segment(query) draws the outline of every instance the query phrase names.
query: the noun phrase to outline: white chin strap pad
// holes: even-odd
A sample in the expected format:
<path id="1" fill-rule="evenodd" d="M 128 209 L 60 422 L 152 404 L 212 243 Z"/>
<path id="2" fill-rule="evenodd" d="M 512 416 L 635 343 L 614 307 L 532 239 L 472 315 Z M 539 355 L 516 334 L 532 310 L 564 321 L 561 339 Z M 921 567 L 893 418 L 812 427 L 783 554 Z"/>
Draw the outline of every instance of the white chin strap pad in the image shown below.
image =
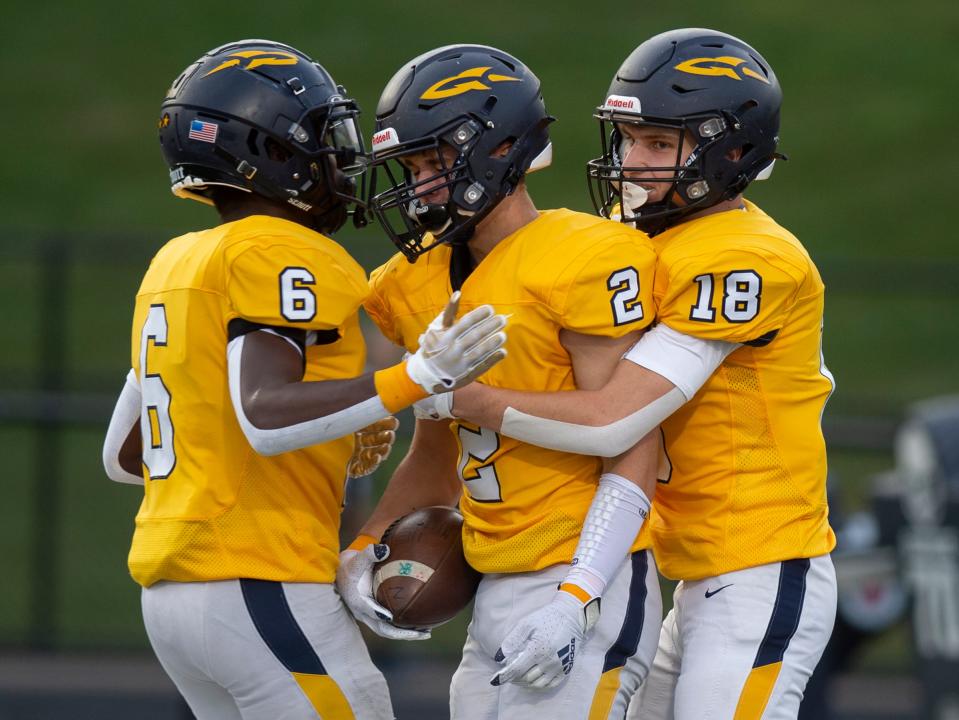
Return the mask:
<path id="1" fill-rule="evenodd" d="M 637 210 L 647 202 L 648 198 L 648 191 L 640 185 L 630 182 L 623 182 L 622 187 L 623 210 L 625 216 L 625 210 L 629 210 L 633 211 Z"/>

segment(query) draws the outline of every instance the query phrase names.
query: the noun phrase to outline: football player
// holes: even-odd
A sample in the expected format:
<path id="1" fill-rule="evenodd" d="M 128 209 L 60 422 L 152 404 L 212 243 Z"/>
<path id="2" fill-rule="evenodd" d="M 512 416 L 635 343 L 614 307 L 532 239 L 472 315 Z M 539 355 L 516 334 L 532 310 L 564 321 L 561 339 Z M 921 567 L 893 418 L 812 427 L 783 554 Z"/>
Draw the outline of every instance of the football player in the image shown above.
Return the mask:
<path id="1" fill-rule="evenodd" d="M 514 438 L 560 450 L 615 456 L 662 424 L 662 462 L 650 526 L 656 560 L 665 576 L 679 580 L 673 607 L 664 622 L 655 663 L 631 718 L 796 718 L 805 685 L 831 634 L 836 608 L 835 575 L 829 554 L 835 543 L 826 500 L 826 451 L 819 420 L 834 383 L 821 354 L 824 287 L 817 269 L 799 241 L 741 194 L 752 180 L 767 178 L 777 157 L 781 88 L 769 64 L 751 46 L 725 33 L 686 28 L 658 35 L 638 46 L 621 65 L 597 114 L 602 129 L 603 155 L 587 165 L 598 210 L 649 232 L 659 255 L 653 294 L 659 321 L 621 360 L 610 381 L 599 391 L 536 395 L 483 386 L 431 404 L 434 414 L 452 414 Z M 613 462 L 613 471 L 630 477 L 631 469 Z"/>
<path id="2" fill-rule="evenodd" d="M 537 211 L 526 188 L 526 175 L 550 164 L 549 122 L 538 79 L 521 61 L 493 47 L 457 44 L 429 52 L 401 66 L 380 97 L 372 149 L 375 170 L 372 206 L 400 252 L 371 275 L 371 294 L 364 307 L 387 337 L 414 353 L 429 322 L 458 290 L 467 309 L 488 302 L 510 317 L 509 357 L 483 377 L 489 384 L 553 391 L 602 386 L 620 356 L 653 319 L 651 300 L 655 255 L 647 238 L 632 227 L 564 209 Z M 483 573 L 461 662 L 450 684 L 452 718 L 570 718 L 621 716 L 650 665 L 662 616 L 657 573 L 640 528 L 650 502 L 635 482 L 603 475 L 600 459 L 542 449 L 474 424 L 420 418 L 410 448 L 358 540 L 345 552 L 336 583 L 356 616 L 385 637 L 398 636 L 387 611 L 371 599 L 369 571 L 382 532 L 394 518 L 421 506 L 459 504 L 464 516 L 464 551 L 469 564 Z M 612 523 L 603 512 L 586 532 L 583 525 L 598 487 L 622 499 Z M 616 535 L 620 551 L 594 566 L 589 559 L 610 533 Z M 532 647 L 549 655 L 550 662 L 538 667 L 528 656 Z M 537 613 L 546 632 L 534 632 L 528 616 Z M 569 568 L 578 545 L 582 564 Z M 653 476 L 654 466 L 635 473 Z"/>
<path id="3" fill-rule="evenodd" d="M 371 662 L 356 625 L 333 587 L 338 555 L 338 526 L 346 476 L 370 471 L 388 448 L 395 425 L 390 414 L 427 394 L 469 381 L 502 357 L 504 319 L 484 305 L 457 320 L 455 299 L 424 332 L 423 347 L 400 365 L 363 375 L 365 350 L 356 312 L 370 290 L 363 269 L 328 235 L 341 227 L 357 197 L 357 179 L 363 168 L 356 104 L 319 64 L 292 47 L 264 40 L 245 40 L 214 49 L 189 66 L 171 85 L 160 111 L 159 138 L 175 194 L 214 206 L 222 224 L 170 240 L 154 257 L 137 293 L 133 320 L 132 369 L 117 404 L 104 445 L 104 463 L 111 479 L 146 485 L 129 556 L 129 571 L 141 586 L 144 623 L 155 652 L 198 718 L 393 718 L 386 682 Z"/>

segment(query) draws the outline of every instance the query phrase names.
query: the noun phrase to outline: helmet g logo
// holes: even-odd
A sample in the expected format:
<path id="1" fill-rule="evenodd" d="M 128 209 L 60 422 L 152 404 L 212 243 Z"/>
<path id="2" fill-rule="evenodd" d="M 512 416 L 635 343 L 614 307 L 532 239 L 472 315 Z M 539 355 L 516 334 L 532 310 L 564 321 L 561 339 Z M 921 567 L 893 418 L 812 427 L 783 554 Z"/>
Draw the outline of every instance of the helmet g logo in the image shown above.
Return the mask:
<path id="1" fill-rule="evenodd" d="M 464 71 L 454 76 L 441 80 L 430 87 L 420 96 L 420 100 L 436 100 L 456 96 L 472 90 L 490 90 L 490 86 L 475 78 L 481 78 L 486 74 L 485 80 L 492 83 L 503 82 L 521 82 L 522 79 L 493 73 L 487 74 L 491 67 L 476 67 Z"/>
<path id="2" fill-rule="evenodd" d="M 299 61 L 294 54 L 282 51 L 254 50 L 246 50 L 229 54 L 233 59 L 224 61 L 218 66 L 204 75 L 204 77 L 208 76 L 226 68 L 239 65 L 242 61 L 236 58 L 252 58 L 244 69 L 251 70 L 262 65 L 294 65 Z"/>
<path id="3" fill-rule="evenodd" d="M 739 81 L 743 79 L 737 72 L 737 70 L 744 75 L 760 81 L 768 85 L 769 81 L 759 73 L 747 66 L 738 67 L 747 61 L 742 58 L 731 56 L 721 56 L 713 58 L 706 57 L 690 59 L 682 62 L 675 66 L 677 70 L 691 74 L 711 76 L 724 76 Z"/>

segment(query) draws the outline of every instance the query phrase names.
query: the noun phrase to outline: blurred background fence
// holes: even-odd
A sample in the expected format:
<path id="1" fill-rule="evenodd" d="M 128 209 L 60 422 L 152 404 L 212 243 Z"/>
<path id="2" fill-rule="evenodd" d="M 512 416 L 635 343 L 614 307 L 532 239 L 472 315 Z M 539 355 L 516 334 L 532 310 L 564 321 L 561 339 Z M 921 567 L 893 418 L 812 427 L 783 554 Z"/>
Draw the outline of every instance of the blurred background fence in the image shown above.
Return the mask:
<path id="1" fill-rule="evenodd" d="M 242 37 L 266 37 L 299 46 L 326 66 L 367 111 L 361 121 L 369 136 L 378 93 L 401 62 L 442 43 L 479 42 L 500 46 L 525 60 L 540 77 L 554 123 L 555 166 L 529 179 L 538 206 L 588 210 L 583 163 L 598 151 L 597 126 L 590 116 L 618 65 L 634 46 L 653 33 L 680 26 L 714 27 L 744 37 L 768 58 L 785 89 L 781 146 L 791 159 L 747 194 L 800 238 L 819 265 L 827 285 L 824 355 L 839 384 L 824 417 L 836 507 L 847 517 L 875 509 L 876 487 L 889 487 L 895 430 L 917 400 L 959 392 L 959 244 L 952 218 L 959 166 L 955 141 L 959 5 L 948 0 L 852 0 L 826 9 L 797 1 L 667 4 L 558 0 L 545 4 L 491 0 L 478 4 L 358 0 L 350 4 L 246 1 L 223 4 L 100 2 L 94 5 L 55 1 L 4 6 L 5 40 L 0 49 L 5 92 L 0 119 L 0 316 L 5 337 L 0 346 L 0 544 L 4 567 L 0 592 L 0 717 L 181 717 L 168 685 L 138 684 L 137 678 L 155 673 L 140 621 L 138 592 L 124 566 L 140 491 L 107 482 L 100 464 L 100 446 L 110 410 L 130 363 L 129 335 L 134 293 L 151 256 L 168 237 L 216 223 L 208 208 L 171 198 L 154 133 L 157 110 L 167 84 L 195 57 L 217 44 Z M 843 717 L 915 717 L 922 702 L 907 614 L 899 614 L 878 633 L 845 628 L 848 652 L 830 670 L 829 706 Z M 374 655 L 388 673 L 400 717 L 444 717 L 443 699 L 462 641 L 465 624 L 454 621 L 426 647 L 371 641 Z M 374 227 L 337 236 L 369 271 L 392 254 L 383 234 Z M 91 700 L 87 711 L 40 711 L 55 686 L 90 692 L 92 672 L 103 686 L 102 706 Z M 389 474 L 354 486 L 346 523 L 356 522 Z M 125 690 L 158 699 L 154 716 L 141 701 L 133 712 L 107 700 Z M 871 538 L 868 522 L 852 525 L 851 544 Z M 110 672 L 83 670 L 91 657 L 109 663 Z M 876 597 L 892 596 L 879 584 Z"/>

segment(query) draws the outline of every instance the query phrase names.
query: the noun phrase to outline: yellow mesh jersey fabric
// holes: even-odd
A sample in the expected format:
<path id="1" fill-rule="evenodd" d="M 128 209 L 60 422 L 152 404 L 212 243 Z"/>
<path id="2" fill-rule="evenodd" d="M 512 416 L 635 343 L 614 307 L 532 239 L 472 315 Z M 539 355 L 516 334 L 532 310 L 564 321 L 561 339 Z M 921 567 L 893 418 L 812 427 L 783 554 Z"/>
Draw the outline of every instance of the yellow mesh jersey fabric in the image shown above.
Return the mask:
<path id="1" fill-rule="evenodd" d="M 500 313 L 510 314 L 506 359 L 490 370 L 481 380 L 493 386 L 546 391 L 575 389 L 570 359 L 558 338 L 562 327 L 582 333 L 616 337 L 648 326 L 653 317 L 652 290 L 655 256 L 646 236 L 626 226 L 565 209 L 541 212 L 539 218 L 499 243 L 466 280 L 462 288 L 461 313 L 488 302 Z M 460 450 L 459 475 L 466 481 L 461 506 L 464 517 L 464 549 L 470 564 L 483 573 L 524 572 L 571 560 L 602 467 L 599 459 L 542 449 L 466 423 L 452 422 L 450 427 Z M 449 278 L 450 247 L 441 246 L 410 264 L 399 254 L 371 275 L 371 296 L 364 307 L 386 336 L 413 352 L 420 334 L 445 305 L 451 293 Z M 612 296 L 629 288 L 627 283 L 609 281 L 616 272 L 633 269 L 638 282 L 636 297 L 620 305 L 633 320 L 616 325 Z M 634 548 L 649 547 L 648 536 L 641 534 Z"/>
<path id="2" fill-rule="evenodd" d="M 175 455 L 175 466 L 164 479 L 147 479 L 129 556 L 129 568 L 135 580 L 146 587 L 160 580 L 201 581 L 243 577 L 294 582 L 330 582 L 334 578 L 338 548 L 338 525 L 348 458 L 352 451 L 352 436 L 274 457 L 262 457 L 252 449 L 241 431 L 229 396 L 226 347 L 228 321 L 238 317 L 265 324 L 316 330 L 338 329 L 339 339 L 331 344 L 307 348 L 306 380 L 339 379 L 359 376 L 365 361 L 365 348 L 356 313 L 369 290 L 363 269 L 334 241 L 295 223 L 259 215 L 173 239 L 155 256 L 137 294 L 133 325 L 132 359 L 147 406 L 158 384 L 148 376 L 159 376 L 169 397 L 169 415 L 174 437 L 162 439 Z M 290 267 L 308 270 L 314 281 L 304 284 L 316 297 L 315 315 L 307 320 L 292 321 L 284 317 L 279 276 Z M 142 332 L 147 316 L 155 306 L 162 306 L 167 336 L 165 344 L 146 343 L 146 368 L 141 368 Z"/>
<path id="3" fill-rule="evenodd" d="M 662 424 L 670 470 L 669 482 L 658 487 L 650 523 L 658 566 L 668 578 L 692 580 L 784 559 L 818 556 L 835 547 L 826 504 L 826 452 L 820 425 L 822 411 L 833 382 L 821 359 L 821 335 L 824 287 L 816 267 L 798 241 L 754 205 L 747 203 L 746 209 L 719 213 L 679 225 L 653 238 L 659 254 L 655 291 L 660 321 L 681 332 L 699 337 L 745 342 L 779 331 L 765 347 L 742 347 L 731 354 L 693 399 Z M 749 282 L 726 286 L 724 280 L 730 273 Z M 758 284 L 743 272 L 759 276 Z M 702 288 L 711 282 L 711 296 Z"/>

